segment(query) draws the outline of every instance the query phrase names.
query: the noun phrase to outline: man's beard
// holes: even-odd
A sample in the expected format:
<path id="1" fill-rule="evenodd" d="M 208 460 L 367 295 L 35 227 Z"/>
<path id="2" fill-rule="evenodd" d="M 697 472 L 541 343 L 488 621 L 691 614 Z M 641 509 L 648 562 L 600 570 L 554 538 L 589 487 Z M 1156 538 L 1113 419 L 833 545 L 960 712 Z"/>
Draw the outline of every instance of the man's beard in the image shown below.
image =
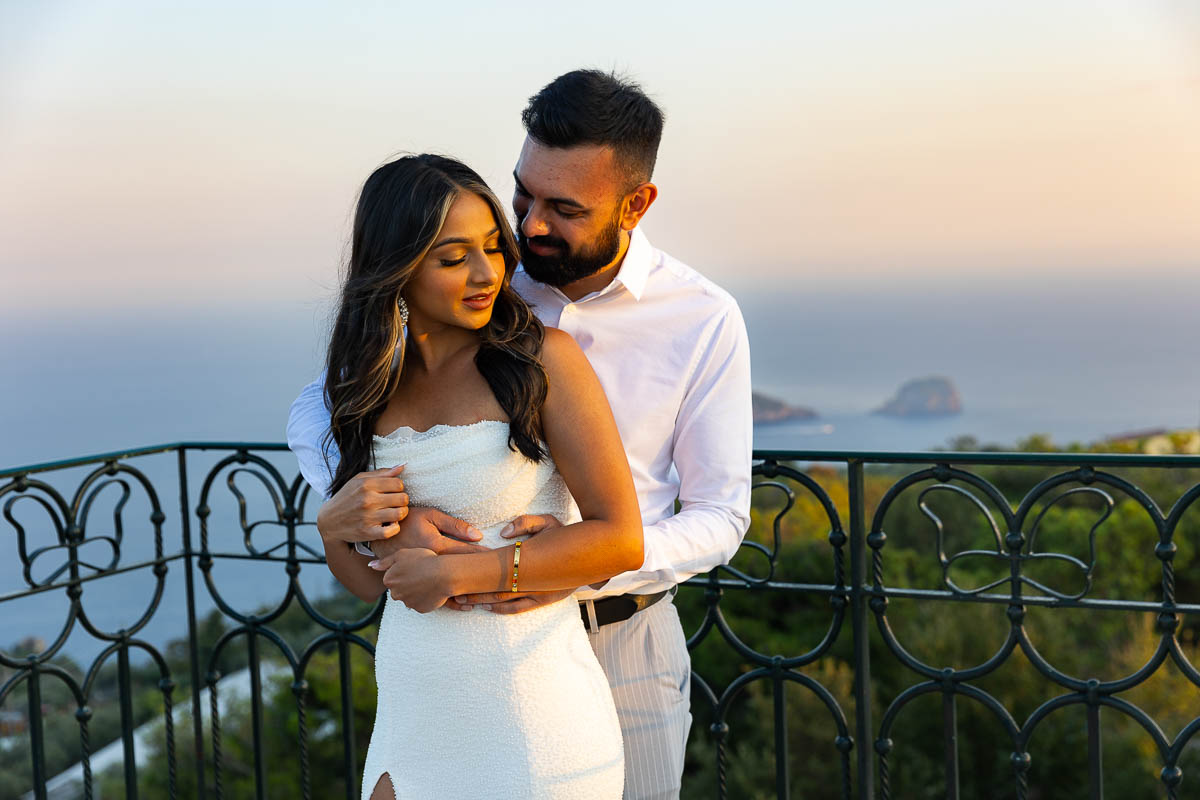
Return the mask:
<path id="1" fill-rule="evenodd" d="M 595 274 L 615 260 L 620 250 L 620 225 L 616 219 L 602 232 L 599 238 L 587 247 L 572 253 L 564 240 L 550 236 L 533 237 L 532 241 L 540 245 L 555 247 L 559 251 L 552 255 L 543 256 L 531 251 L 528 240 L 518 226 L 517 237 L 523 266 L 526 273 L 536 281 L 558 288 Z"/>

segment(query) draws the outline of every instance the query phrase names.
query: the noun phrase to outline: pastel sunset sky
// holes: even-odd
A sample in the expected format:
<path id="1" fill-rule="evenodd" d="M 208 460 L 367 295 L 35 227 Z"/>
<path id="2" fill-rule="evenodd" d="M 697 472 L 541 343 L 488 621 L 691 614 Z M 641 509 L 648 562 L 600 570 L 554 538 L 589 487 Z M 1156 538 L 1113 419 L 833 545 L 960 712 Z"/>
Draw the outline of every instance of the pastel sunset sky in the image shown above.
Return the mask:
<path id="1" fill-rule="evenodd" d="M 614 69 L 638 79 L 669 115 L 656 176 L 661 198 L 644 224 L 653 241 L 731 288 L 901 282 L 950 276 L 978 278 L 1114 274 L 1121 270 L 1178 275 L 1200 267 L 1200 5 L 1182 0 L 1072 0 L 997 2 L 652 2 L 630 6 L 529 3 L 248 3 L 207 0 L 203 3 L 85 2 L 0 3 L 0 314 L 79 309 L 326 302 L 334 286 L 355 194 L 369 171 L 400 150 L 456 154 L 477 168 L 506 199 L 523 134 L 518 115 L 527 97 L 557 74 L 580 65 Z"/>

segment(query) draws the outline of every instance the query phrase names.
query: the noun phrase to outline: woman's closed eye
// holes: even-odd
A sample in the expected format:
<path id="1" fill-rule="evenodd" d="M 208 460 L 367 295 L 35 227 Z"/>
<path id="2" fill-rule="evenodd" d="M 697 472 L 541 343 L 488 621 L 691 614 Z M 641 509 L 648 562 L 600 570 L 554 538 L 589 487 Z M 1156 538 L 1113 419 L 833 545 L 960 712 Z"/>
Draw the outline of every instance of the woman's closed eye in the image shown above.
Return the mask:
<path id="1" fill-rule="evenodd" d="M 447 267 L 455 266 L 465 263 L 468 254 L 464 254 L 457 258 L 441 258 L 440 263 Z M 488 255 L 503 254 L 503 250 L 497 243 L 497 245 L 484 248 L 483 252 Z"/>

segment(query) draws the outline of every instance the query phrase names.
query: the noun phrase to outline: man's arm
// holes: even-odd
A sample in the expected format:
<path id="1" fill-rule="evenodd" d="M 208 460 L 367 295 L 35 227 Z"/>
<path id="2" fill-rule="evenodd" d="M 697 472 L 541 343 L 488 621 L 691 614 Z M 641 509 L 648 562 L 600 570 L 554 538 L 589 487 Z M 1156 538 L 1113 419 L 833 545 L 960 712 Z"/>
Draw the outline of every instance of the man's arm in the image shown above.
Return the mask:
<path id="1" fill-rule="evenodd" d="M 663 582 L 678 583 L 727 562 L 734 556 L 749 526 L 753 432 L 749 346 L 744 321 L 737 305 L 731 303 L 705 346 L 690 379 L 673 433 L 673 458 L 680 480 L 680 512 L 644 528 L 644 561 L 641 569 L 616 576 L 603 585 L 604 591 L 634 592 L 649 584 Z"/>
<path id="2" fill-rule="evenodd" d="M 304 388 L 291 406 L 287 427 L 287 439 L 289 448 L 295 455 L 299 463 L 301 474 L 314 490 L 322 503 L 328 498 L 333 473 L 336 469 L 340 460 L 340 455 L 332 441 L 326 454 L 322 447 L 330 427 L 330 413 L 325 404 L 324 389 L 325 374 L 323 374 Z"/>
<path id="3" fill-rule="evenodd" d="M 673 432 L 673 460 L 680 478 L 680 513 L 643 528 L 645 561 L 640 569 L 615 576 L 597 588 L 620 593 L 635 592 L 648 585 L 665 582 L 678 583 L 729 561 L 737 551 L 749 525 L 753 425 L 748 337 L 740 310 L 731 303 L 697 359 Z M 466 609 L 483 604 L 495 613 L 520 613 L 558 599 L 562 595 L 500 592 L 458 597 L 459 607 Z M 545 526 L 556 527 L 558 521 L 530 515 L 516 519 L 514 529 L 501 532 L 506 538 L 537 533 Z"/>

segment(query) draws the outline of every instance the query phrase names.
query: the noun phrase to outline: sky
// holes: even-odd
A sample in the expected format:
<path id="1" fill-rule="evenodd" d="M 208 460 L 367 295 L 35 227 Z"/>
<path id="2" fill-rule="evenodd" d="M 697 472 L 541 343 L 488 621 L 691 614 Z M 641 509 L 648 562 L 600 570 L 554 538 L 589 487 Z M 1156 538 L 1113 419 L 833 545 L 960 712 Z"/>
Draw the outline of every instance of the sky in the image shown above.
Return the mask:
<path id="1" fill-rule="evenodd" d="M 0 464 L 22 463 L 184 439 L 280 440 L 288 402 L 319 368 L 357 190 L 372 169 L 400 152 L 448 152 L 475 167 L 505 199 L 524 134 L 518 116 L 529 96 L 557 75 L 580 66 L 614 70 L 638 80 L 668 115 L 655 176 L 660 196 L 642 223 L 652 242 L 730 290 L 746 310 L 756 387 L 826 414 L 861 414 L 880 405 L 907 378 L 944 373 L 957 381 L 968 410 L 1008 417 L 1004 425 L 964 417 L 961 433 L 1055 430 L 1082 407 L 1095 417 L 1081 437 L 1140 427 L 1195 424 L 1200 387 L 1189 343 L 1200 339 L 1200 316 L 1190 312 L 1200 294 L 1200 5 L 1191 0 L 1086 0 L 778 2 L 645 2 L 633 7 L 532 3 L 109 2 L 0 0 L 0 341 L 0 375 L 18 391 L 0 392 Z M 904 439 L 898 447 L 918 450 L 941 442 Z"/>
<path id="2" fill-rule="evenodd" d="M 615 69 L 638 79 L 668 114 L 656 177 L 662 193 L 644 224 L 653 242 L 735 290 L 938 280 L 1002 281 L 1018 276 L 1117 275 L 1131 268 L 1170 275 L 1196 269 L 1200 238 L 1200 6 L 1181 0 L 851 3 L 644 3 L 636 13 L 571 4 L 461 2 L 453 4 L 18 2 L 0 2 L 0 312 L 37 317 L 46 309 L 93 314 L 151 306 L 321 305 L 334 290 L 355 193 L 369 171 L 399 151 L 436 151 L 458 155 L 479 170 L 503 198 L 511 193 L 511 170 L 523 136 L 518 114 L 527 97 L 560 72 L 579 66 Z"/>

